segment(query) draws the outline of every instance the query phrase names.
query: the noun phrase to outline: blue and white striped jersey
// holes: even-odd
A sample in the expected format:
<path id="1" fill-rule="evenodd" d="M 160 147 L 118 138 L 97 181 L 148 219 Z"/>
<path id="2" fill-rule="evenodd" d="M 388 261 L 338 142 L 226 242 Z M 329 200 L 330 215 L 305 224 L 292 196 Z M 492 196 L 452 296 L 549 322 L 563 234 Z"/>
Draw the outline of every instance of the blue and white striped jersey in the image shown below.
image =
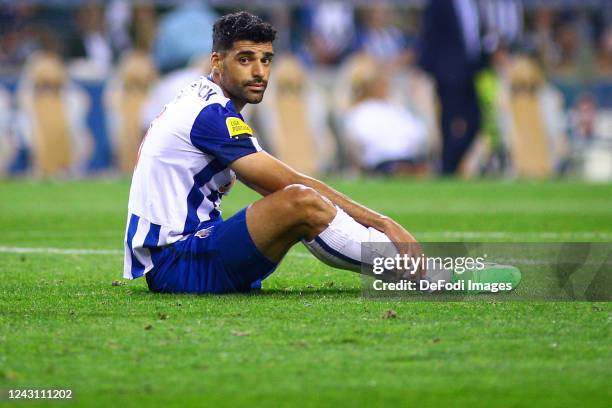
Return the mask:
<path id="1" fill-rule="evenodd" d="M 140 147 L 139 159 L 134 172 L 130 191 L 125 239 L 124 277 L 130 279 L 140 277 L 153 268 L 155 257 L 161 247 L 183 239 L 196 231 L 199 224 L 205 221 L 217 219 L 221 216 L 220 203 L 222 194 L 218 189 L 232 180 L 233 173 L 227 166 L 238 158 L 261 150 L 250 128 L 228 98 L 224 96 L 221 88 L 208 78 L 202 77 L 180 91 L 176 98 L 165 106 L 164 110 L 152 123 Z"/>

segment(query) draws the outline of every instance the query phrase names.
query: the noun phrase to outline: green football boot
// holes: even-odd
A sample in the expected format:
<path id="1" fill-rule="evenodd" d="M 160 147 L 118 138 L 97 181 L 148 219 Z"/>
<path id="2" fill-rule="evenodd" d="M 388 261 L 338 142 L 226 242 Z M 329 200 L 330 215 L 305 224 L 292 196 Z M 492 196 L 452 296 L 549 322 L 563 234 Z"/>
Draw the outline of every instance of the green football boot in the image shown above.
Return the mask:
<path id="1" fill-rule="evenodd" d="M 451 279 L 453 283 L 463 281 L 463 289 L 461 292 L 472 294 L 483 293 L 504 293 L 515 289 L 519 284 L 521 280 L 521 273 L 519 269 L 513 266 L 490 263 L 485 263 L 483 269 L 479 270 L 478 269 L 468 270 L 461 274 L 454 272 Z"/>

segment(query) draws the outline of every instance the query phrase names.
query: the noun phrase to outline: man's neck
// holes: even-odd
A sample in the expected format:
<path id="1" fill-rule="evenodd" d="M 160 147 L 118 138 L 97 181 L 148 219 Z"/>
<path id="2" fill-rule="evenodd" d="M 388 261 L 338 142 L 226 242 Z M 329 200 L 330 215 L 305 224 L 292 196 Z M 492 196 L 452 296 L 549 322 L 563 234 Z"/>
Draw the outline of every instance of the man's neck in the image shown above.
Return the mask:
<path id="1" fill-rule="evenodd" d="M 231 100 L 234 107 L 238 113 L 241 111 L 245 104 L 241 101 L 237 101 L 236 99 L 232 97 L 232 95 L 227 92 L 221 84 L 221 83 L 220 79 L 218 75 L 212 74 L 211 76 L 212 80 L 222 91 L 225 97 Z"/>

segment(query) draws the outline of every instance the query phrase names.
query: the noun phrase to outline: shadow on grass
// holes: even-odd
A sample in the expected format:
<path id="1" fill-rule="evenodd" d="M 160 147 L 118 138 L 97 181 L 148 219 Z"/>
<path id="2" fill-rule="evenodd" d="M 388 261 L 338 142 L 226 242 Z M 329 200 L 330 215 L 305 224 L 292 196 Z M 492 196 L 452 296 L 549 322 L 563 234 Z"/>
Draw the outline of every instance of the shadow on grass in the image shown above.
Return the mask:
<path id="1" fill-rule="evenodd" d="M 320 288 L 299 288 L 301 287 L 278 288 L 258 290 L 252 290 L 248 292 L 242 293 L 213 294 L 159 293 L 150 292 L 147 288 L 138 287 L 130 290 L 131 295 L 155 298 L 174 298 L 185 297 L 189 298 L 206 297 L 210 298 L 215 297 L 224 298 L 233 296 L 242 297 L 268 297 L 285 298 L 298 297 L 302 298 L 307 297 L 337 296 L 350 297 L 356 297 L 361 296 L 362 290 L 358 288 L 324 287 Z"/>
<path id="2" fill-rule="evenodd" d="M 298 296 L 302 297 L 307 296 L 316 296 L 337 295 L 354 297 L 361 296 L 362 290 L 358 288 L 342 288 L 338 287 L 326 288 L 301 288 L 272 289 L 267 289 L 252 291 L 249 294 L 260 296 L 289 297 L 294 296 Z"/>

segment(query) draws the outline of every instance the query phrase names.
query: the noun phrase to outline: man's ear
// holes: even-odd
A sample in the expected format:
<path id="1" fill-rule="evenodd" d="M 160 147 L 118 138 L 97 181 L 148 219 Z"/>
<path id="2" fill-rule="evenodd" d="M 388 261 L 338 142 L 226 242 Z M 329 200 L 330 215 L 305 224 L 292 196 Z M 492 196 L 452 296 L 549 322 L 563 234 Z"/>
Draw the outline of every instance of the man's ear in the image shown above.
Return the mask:
<path id="1" fill-rule="evenodd" d="M 223 71 L 223 58 L 221 54 L 221 53 L 214 51 L 211 55 L 211 71 L 213 75 L 218 75 L 222 73 Z"/>

